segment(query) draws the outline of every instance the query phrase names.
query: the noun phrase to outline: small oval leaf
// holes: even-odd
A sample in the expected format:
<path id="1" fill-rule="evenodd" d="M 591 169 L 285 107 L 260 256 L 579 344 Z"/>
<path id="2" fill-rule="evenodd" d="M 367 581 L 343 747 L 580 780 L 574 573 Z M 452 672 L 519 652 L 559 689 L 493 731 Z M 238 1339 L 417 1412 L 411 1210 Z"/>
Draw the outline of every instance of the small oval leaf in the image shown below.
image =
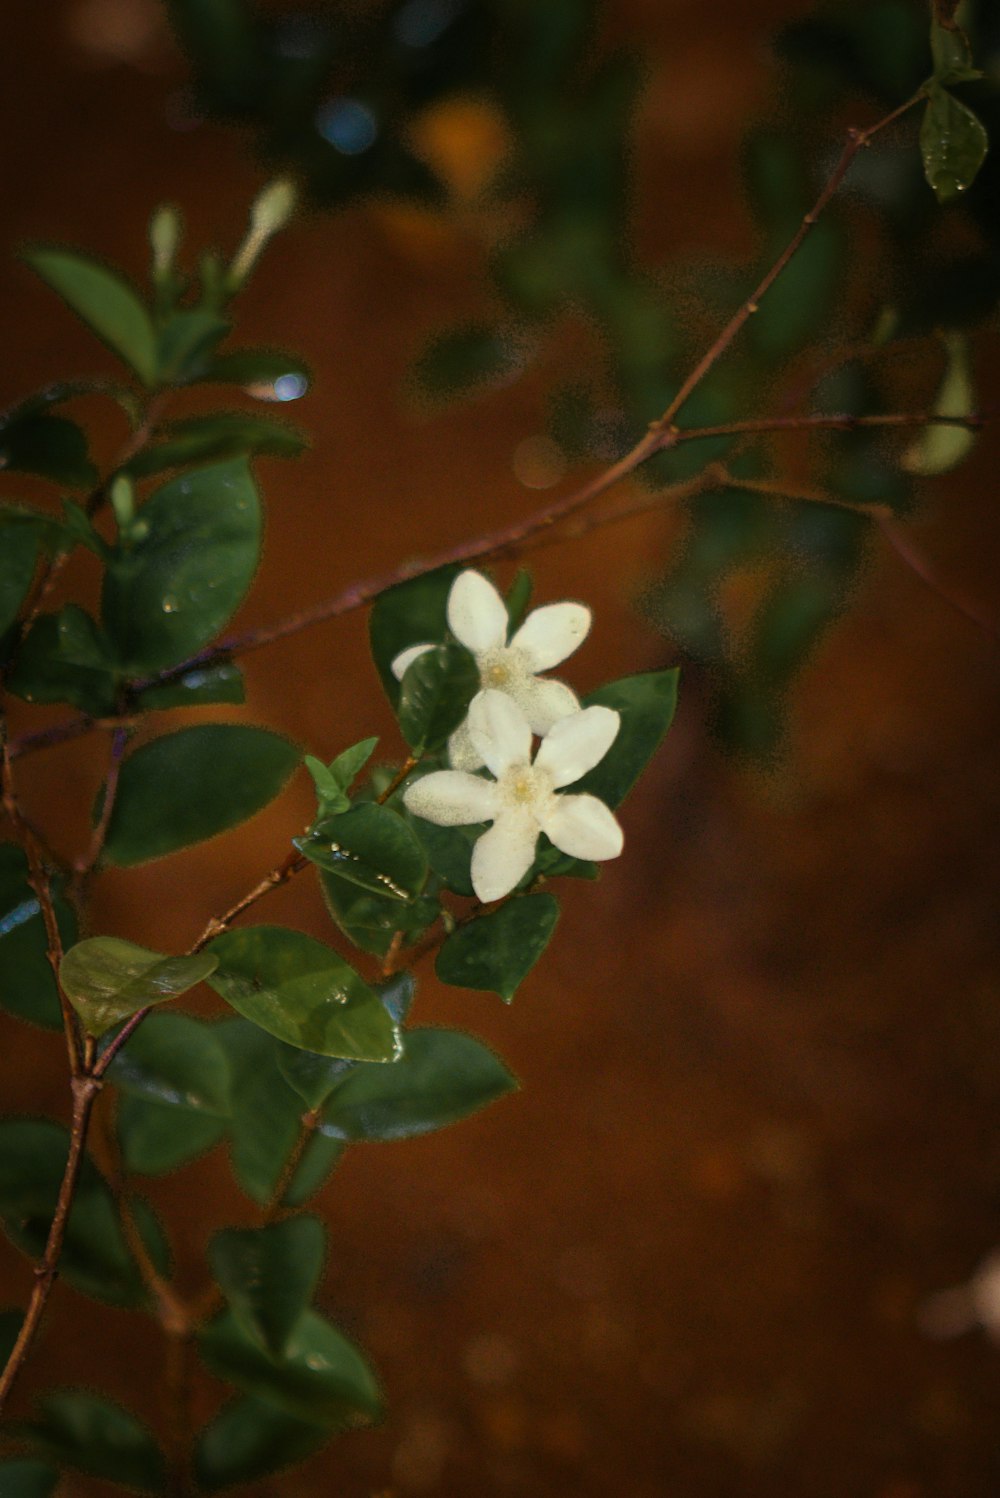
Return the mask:
<path id="1" fill-rule="evenodd" d="M 220 964 L 208 982 L 236 1011 L 271 1034 L 295 1046 L 324 1055 L 380 1062 L 395 1062 L 399 1052 L 398 1031 L 378 996 L 336 952 L 302 933 L 275 926 L 259 926 L 223 933 L 209 948 Z"/>
<path id="2" fill-rule="evenodd" d="M 178 996 L 204 980 L 217 967 L 217 958 L 207 952 L 186 956 L 166 956 L 114 937 L 87 938 L 66 952 L 60 965 L 60 983 L 89 1035 L 99 1037 L 116 1024 L 142 1009 Z"/>

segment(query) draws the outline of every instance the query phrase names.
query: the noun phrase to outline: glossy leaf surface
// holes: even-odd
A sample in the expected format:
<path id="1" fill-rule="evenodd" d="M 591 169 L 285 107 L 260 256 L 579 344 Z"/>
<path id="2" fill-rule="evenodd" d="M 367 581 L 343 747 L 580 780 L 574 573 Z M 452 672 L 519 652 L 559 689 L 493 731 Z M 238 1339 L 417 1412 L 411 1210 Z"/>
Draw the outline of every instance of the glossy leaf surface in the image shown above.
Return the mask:
<path id="1" fill-rule="evenodd" d="M 202 668 L 197 667 L 170 682 L 147 688 L 136 696 L 137 705 L 144 710 L 205 705 L 214 703 L 241 704 L 245 701 L 245 687 L 242 671 L 233 663 L 222 663 Z"/>
<path id="2" fill-rule="evenodd" d="M 104 852 L 105 861 L 123 867 L 161 857 L 225 831 L 252 816 L 278 794 L 299 761 L 299 750 L 285 738 L 263 729 L 241 725 L 212 724 L 183 729 L 143 745 L 124 760 Z"/>
<path id="3" fill-rule="evenodd" d="M 361 950 L 380 956 L 385 955 L 397 931 L 402 931 L 407 944 L 416 939 L 438 916 L 440 907 L 438 900 L 425 896 L 405 903 L 392 895 L 371 893 L 356 882 L 324 870 L 319 875 L 326 905 L 336 924 Z"/>
<path id="4" fill-rule="evenodd" d="M 109 1067 L 108 1077 L 122 1090 L 166 1106 L 226 1118 L 231 1110 L 231 1072 L 228 1054 L 216 1035 L 216 1027 L 186 1014 L 152 1014 L 134 1033 Z"/>
<path id="5" fill-rule="evenodd" d="M 286 1354 L 292 1333 L 312 1298 L 322 1270 L 326 1245 L 324 1228 L 318 1217 L 298 1215 L 257 1228 L 225 1229 L 215 1235 L 209 1247 L 209 1261 L 215 1277 L 241 1330 L 269 1356 L 281 1360 Z"/>
<path id="6" fill-rule="evenodd" d="M 354 805 L 344 813 L 323 819 L 305 837 L 294 839 L 295 846 L 315 864 L 372 893 L 403 901 L 414 898 L 422 888 L 427 874 L 427 865 L 423 850 L 408 822 L 392 808 L 371 803 Z"/>
<path id="7" fill-rule="evenodd" d="M 935 83 L 930 86 L 928 101 L 921 126 L 920 140 L 925 176 L 939 202 L 948 202 L 961 195 L 973 182 L 986 156 L 989 142 L 985 127 L 973 111 L 946 89 Z"/>
<path id="8" fill-rule="evenodd" d="M 102 599 L 102 618 L 120 656 L 139 677 L 187 659 L 214 637 L 240 604 L 253 578 L 259 559 L 262 520 L 258 492 L 245 459 L 239 458 L 182 474 L 162 486 L 142 507 L 105 577 Z"/>
<path id="9" fill-rule="evenodd" d="M 403 1057 L 393 1066 L 381 1069 L 360 1065 L 352 1070 L 331 1096 L 324 1109 L 321 1129 L 337 1138 L 353 1141 L 393 1140 L 423 1134 L 466 1117 L 517 1086 L 516 1080 L 495 1054 L 478 1041 L 461 1032 L 441 1029 L 415 1029 L 406 1031 Z"/>
<path id="10" fill-rule="evenodd" d="M 518 987 L 542 954 L 552 935 L 559 915 L 559 904 L 551 894 L 543 892 L 512 899 L 498 908 L 456 929 L 446 940 L 437 956 L 435 970 L 441 981 L 460 987 L 489 990 L 497 993 L 509 1003 Z"/>
<path id="11" fill-rule="evenodd" d="M 213 955 L 204 952 L 191 956 L 167 956 L 114 937 L 101 936 L 86 939 L 66 952 L 60 965 L 60 983 L 89 1035 L 100 1037 L 110 1028 L 143 1008 L 179 996 L 206 978 L 218 965 Z"/>
<path id="12" fill-rule="evenodd" d="M 479 673 L 473 656 L 460 645 L 446 643 L 424 653 L 409 665 L 401 684 L 397 709 L 401 731 L 415 756 L 440 748 L 467 716 L 469 703 L 480 687 Z"/>
<path id="13" fill-rule="evenodd" d="M 396 1029 L 378 996 L 336 952 L 302 933 L 275 926 L 257 926 L 223 933 L 209 948 L 220 964 L 209 983 L 237 1012 L 284 1042 L 326 1055 L 383 1062 L 394 1061 L 399 1043 Z"/>

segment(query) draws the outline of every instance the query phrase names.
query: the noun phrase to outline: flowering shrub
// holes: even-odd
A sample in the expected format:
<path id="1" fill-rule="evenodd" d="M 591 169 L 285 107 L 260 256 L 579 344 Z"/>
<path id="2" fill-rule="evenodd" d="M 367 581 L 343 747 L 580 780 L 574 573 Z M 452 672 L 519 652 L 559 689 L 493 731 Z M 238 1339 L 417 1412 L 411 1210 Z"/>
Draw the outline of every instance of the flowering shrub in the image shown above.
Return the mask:
<path id="1" fill-rule="evenodd" d="M 667 734 L 676 704 L 676 670 L 629 675 L 581 699 L 552 676 L 585 640 L 592 618 L 583 603 L 556 601 L 529 611 L 530 578 L 520 571 L 506 593 L 472 566 L 523 553 L 562 524 L 568 537 L 647 507 L 736 489 L 887 521 L 886 502 L 742 472 L 739 444 L 774 431 L 904 430 L 908 472 L 935 472 L 961 457 L 977 418 L 957 344 L 937 398 L 919 412 L 812 411 L 684 427 L 681 413 L 799 251 L 862 146 L 920 105 L 926 178 L 942 201 L 970 186 L 986 149 L 978 120 L 949 90 L 974 74 L 965 40 L 946 5 L 933 19 L 933 77 L 867 130 L 853 130 L 832 174 L 760 281 L 630 452 L 594 480 L 525 519 L 244 635 L 223 633 L 248 592 L 261 555 L 262 503 L 251 459 L 299 451 L 301 435 L 258 409 L 166 416 L 190 387 L 224 385 L 256 401 L 300 395 L 308 377 L 295 357 L 228 346 L 235 298 L 295 204 L 288 182 L 276 181 L 254 203 L 248 232 L 231 257 L 203 254 L 196 274 L 181 266 L 179 216 L 161 209 L 152 220 L 150 286 L 142 293 L 100 262 L 62 249 L 33 249 L 28 263 L 124 364 L 123 381 L 55 384 L 7 412 L 0 433 L 5 470 L 48 478 L 63 497 L 59 509 L 0 504 L 0 720 L 6 841 L 0 844 L 0 1002 L 17 1019 L 63 1032 L 70 1076 L 71 1126 L 29 1117 L 0 1121 L 0 1218 L 9 1237 L 36 1264 L 27 1308 L 2 1313 L 2 1404 L 29 1355 L 56 1275 L 95 1300 L 152 1313 L 184 1367 L 192 1356 L 228 1390 L 222 1409 L 188 1442 L 187 1373 L 174 1377 L 169 1439 L 162 1443 L 125 1410 L 96 1394 L 57 1390 L 13 1434 L 31 1453 L 0 1464 L 0 1493 L 50 1494 L 62 1468 L 76 1468 L 137 1491 L 210 1492 L 252 1481 L 303 1458 L 343 1428 L 379 1418 L 383 1393 L 362 1351 L 314 1307 L 327 1234 L 311 1203 L 349 1144 L 410 1137 L 452 1124 L 512 1091 L 516 1082 L 502 1060 L 465 1032 L 410 1024 L 418 963 L 432 955 L 439 981 L 512 999 L 555 933 L 560 878 L 589 877 L 624 848 L 616 813 Z M 273 729 L 221 721 L 156 733 L 159 712 L 243 701 L 242 654 L 369 604 L 371 657 L 398 721 L 399 741 L 296 745 Z M 227 832 L 261 810 L 303 769 L 315 786 L 316 816 L 251 887 L 206 921 L 186 952 L 162 953 L 89 927 L 88 892 L 103 869 L 140 866 Z M 135 1181 L 178 1168 L 225 1140 L 237 1182 L 260 1210 L 256 1227 L 221 1229 L 210 1241 L 202 1292 L 185 1298 L 170 1278 L 168 1236 Z M 85 847 L 61 857 L 22 794 L 20 761 L 91 733 L 105 740 L 108 758 Z M 332 921 L 328 939 L 242 918 L 277 888 L 309 871 L 319 880 Z M 595 513 L 590 502 L 645 463 L 709 441 L 727 450 L 617 512 Z M 127 414 L 130 434 L 107 471 L 96 472 L 85 431 L 66 411 L 81 394 L 108 396 Z M 102 572 L 98 613 L 75 601 L 50 608 L 53 586 L 70 555 L 83 548 Z M 222 1001 L 209 1021 L 172 1004 L 201 984 Z M 36 704 L 64 704 L 66 717 L 46 727 L 9 725 Z M 110 1123 L 111 1165 L 90 1152 L 96 1111 Z"/>

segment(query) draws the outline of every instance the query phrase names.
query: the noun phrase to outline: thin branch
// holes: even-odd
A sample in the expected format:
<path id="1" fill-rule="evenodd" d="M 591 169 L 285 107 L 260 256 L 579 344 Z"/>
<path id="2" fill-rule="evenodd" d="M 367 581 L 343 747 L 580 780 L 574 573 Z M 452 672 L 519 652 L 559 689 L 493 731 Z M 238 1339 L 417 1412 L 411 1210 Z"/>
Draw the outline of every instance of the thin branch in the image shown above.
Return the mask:
<path id="1" fill-rule="evenodd" d="M 68 1157 L 43 1255 L 34 1270 L 34 1286 L 20 1331 L 5 1368 L 0 1376 L 0 1412 L 2 1410 L 27 1356 L 35 1336 L 56 1277 L 69 1215 L 84 1158 L 85 1144 L 91 1113 L 102 1083 L 92 1076 L 77 1076 L 72 1079 L 73 1109 Z"/>
<path id="2" fill-rule="evenodd" d="M 850 128 L 840 157 L 812 207 L 804 216 L 795 234 L 750 295 L 729 321 L 683 382 L 658 424 L 669 429 L 687 400 L 732 344 L 748 320 L 758 311 L 760 303 L 802 245 L 844 180 L 857 154 L 878 134 L 904 115 L 922 99 L 922 93 L 918 93 L 867 129 Z"/>
<path id="3" fill-rule="evenodd" d="M 808 413 L 796 415 L 755 418 L 696 428 L 671 428 L 663 434 L 662 447 L 667 450 L 687 443 L 733 436 L 807 430 L 823 430 L 850 431 L 863 428 L 902 428 L 937 425 L 954 426 L 972 430 L 980 429 L 992 413 L 981 412 L 963 416 L 948 416 L 929 411 L 919 412 L 867 414 L 839 413 Z"/>
<path id="4" fill-rule="evenodd" d="M 292 850 L 283 861 L 260 880 L 224 914 L 210 918 L 201 934 L 188 950 L 186 955 L 195 955 L 229 927 L 237 917 L 273 890 L 284 884 L 308 866 L 309 860 Z M 94 1065 L 92 1074 L 97 1078 L 103 1078 L 115 1058 L 152 1010 L 152 1005 L 136 1012 L 116 1034 Z"/>
<path id="5" fill-rule="evenodd" d="M 129 730 L 121 725 L 112 730 L 108 769 L 104 784 L 103 797 L 100 816 L 93 830 L 89 846 L 85 854 L 74 865 L 74 884 L 78 892 L 82 889 L 88 877 L 93 871 L 101 857 L 114 808 L 123 757 L 129 739 Z"/>
<path id="6" fill-rule="evenodd" d="M 41 841 L 33 826 L 23 813 L 16 795 L 6 730 L 6 716 L 0 701 L 0 781 L 2 785 L 2 804 L 28 864 L 28 880 L 38 900 L 46 935 L 46 955 L 52 970 L 61 1012 L 71 1077 L 78 1077 L 81 1069 L 81 1044 L 77 1019 L 61 985 L 59 971 L 63 953 L 62 941 L 54 906 L 50 880 L 46 869 Z M 0 690 L 2 690 L 2 673 L 0 673 Z"/>
<path id="7" fill-rule="evenodd" d="M 966 619 L 972 622 L 995 640 L 1000 640 L 1000 627 L 995 620 L 982 613 L 978 607 L 942 583 L 931 566 L 902 534 L 889 518 L 878 517 L 878 522 L 883 535 L 891 548 L 904 563 L 933 593 Z"/>

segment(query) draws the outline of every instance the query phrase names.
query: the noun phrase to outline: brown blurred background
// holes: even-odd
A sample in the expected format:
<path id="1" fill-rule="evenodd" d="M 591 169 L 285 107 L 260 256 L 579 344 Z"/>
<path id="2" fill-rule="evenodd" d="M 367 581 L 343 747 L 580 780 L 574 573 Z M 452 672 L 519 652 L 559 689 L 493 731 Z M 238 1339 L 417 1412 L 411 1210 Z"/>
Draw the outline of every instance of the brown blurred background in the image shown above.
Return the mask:
<path id="1" fill-rule="evenodd" d="M 444 990 L 425 972 L 417 1016 L 470 1029 L 502 1053 L 523 1081 L 522 1093 L 441 1136 L 350 1151 L 320 1200 L 333 1246 L 320 1304 L 368 1349 L 384 1380 L 390 1414 L 379 1431 L 347 1435 L 309 1465 L 258 1490 L 281 1495 L 553 1495 L 720 1498 L 992 1498 L 1000 1488 L 1000 1352 L 983 1329 L 935 1338 L 935 1293 L 966 1280 L 1000 1241 L 1000 995 L 996 959 L 998 648 L 875 545 L 855 605 L 798 682 L 787 763 L 765 778 L 725 761 L 708 739 L 698 689 L 683 690 L 677 726 L 626 810 L 627 852 L 595 886 L 569 884 L 558 938 L 509 1011 L 495 997 Z M 517 445 L 543 430 L 546 372 L 439 416 L 416 410 L 402 394 L 408 367 L 428 331 L 481 310 L 476 226 L 409 209 L 360 210 L 298 222 L 268 258 L 244 302 L 241 341 L 294 348 L 315 367 L 313 393 L 290 413 L 313 435 L 312 452 L 292 465 L 258 464 L 270 514 L 266 561 L 242 623 L 268 621 L 368 574 L 530 511 L 540 501 L 511 468 Z M 234 242 L 260 176 L 232 133 L 188 126 L 178 101 L 186 73 L 154 0 L 54 0 L 6 7 L 0 20 L 3 344 L 1 405 L 55 378 L 104 368 L 98 347 L 11 255 L 27 237 L 77 244 L 141 274 L 147 213 L 160 200 L 182 203 L 192 243 Z M 649 262 L 750 247 L 735 161 L 742 125 L 773 84 L 767 41 L 775 25 L 806 10 L 791 0 L 690 8 L 675 0 L 608 0 L 608 29 L 645 47 L 649 68 L 636 150 L 636 243 Z M 301 777 L 268 812 L 230 837 L 98 885 L 96 928 L 178 950 L 278 857 L 310 812 Z M 280 728 L 324 756 L 373 731 L 395 744 L 358 616 L 316 629 L 250 660 L 247 719 Z M 681 533 L 681 518 L 655 515 L 537 557 L 538 598 L 585 597 L 597 614 L 593 636 L 567 673 L 579 688 L 672 660 L 670 648 L 639 621 L 633 600 Z M 59 1288 L 18 1404 L 54 1383 L 97 1386 L 157 1423 L 158 1333 L 137 1315 L 99 1308 Z M 995 437 L 954 478 L 934 485 L 913 535 L 943 575 L 996 615 Z M 218 1154 L 152 1189 L 177 1234 L 182 1280 L 193 1285 L 207 1235 L 224 1220 L 254 1220 Z M 67 848 L 82 837 L 101 760 L 71 745 L 25 764 L 25 795 Z M 45 1105 L 62 1118 L 67 1108 L 57 1039 L 2 1020 L 3 1111 L 39 1109 L 38 1075 L 52 1077 Z M 274 896 L 262 916 L 324 935 L 328 921 L 309 878 Z M 2 1303 L 25 1299 L 28 1267 L 2 1243 Z M 472 117 L 446 134 L 460 173 L 484 124 Z M 96 451 L 107 459 L 123 434 L 95 403 Z M 73 1478 L 66 1495 L 111 1491 Z"/>

